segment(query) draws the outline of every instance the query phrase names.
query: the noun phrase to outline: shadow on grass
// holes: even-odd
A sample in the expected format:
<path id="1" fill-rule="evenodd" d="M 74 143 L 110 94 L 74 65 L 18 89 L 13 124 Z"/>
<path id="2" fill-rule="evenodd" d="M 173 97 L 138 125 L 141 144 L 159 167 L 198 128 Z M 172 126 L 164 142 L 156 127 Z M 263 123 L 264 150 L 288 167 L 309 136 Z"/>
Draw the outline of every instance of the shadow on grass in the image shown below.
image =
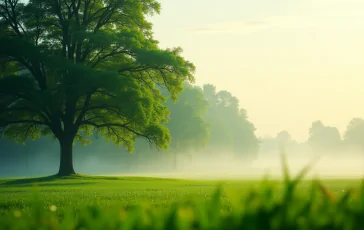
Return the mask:
<path id="1" fill-rule="evenodd" d="M 79 185 L 90 184 L 94 182 L 79 181 L 85 179 L 83 176 L 77 175 L 62 177 L 61 177 L 57 175 L 51 175 L 53 176 L 41 177 L 33 178 L 15 179 L 11 179 L 0 181 L 0 186 L 27 186 L 31 185 L 44 186 L 60 186 L 75 185 Z M 49 182 L 53 182 L 54 183 L 49 183 Z"/>
<path id="2" fill-rule="evenodd" d="M 125 177 L 105 176 L 92 176 L 77 174 L 74 175 L 61 177 L 57 175 L 55 175 L 44 177 L 30 178 L 16 179 L 12 179 L 0 180 L 0 187 L 9 186 L 14 186 L 18 187 L 36 185 L 41 187 L 46 186 L 57 186 L 76 185 L 80 185 L 93 184 L 97 183 L 101 181 L 151 181 L 155 180 L 170 181 L 179 181 L 179 179 L 160 178 L 146 177 L 137 177 L 129 176 Z"/>
<path id="3" fill-rule="evenodd" d="M 3 180 L 3 181 L 0 185 L 22 185 L 39 183 L 50 182 L 58 179 L 61 178 L 55 175 L 51 175 L 53 176 L 41 177 L 32 178 L 16 179 L 11 179 Z"/>

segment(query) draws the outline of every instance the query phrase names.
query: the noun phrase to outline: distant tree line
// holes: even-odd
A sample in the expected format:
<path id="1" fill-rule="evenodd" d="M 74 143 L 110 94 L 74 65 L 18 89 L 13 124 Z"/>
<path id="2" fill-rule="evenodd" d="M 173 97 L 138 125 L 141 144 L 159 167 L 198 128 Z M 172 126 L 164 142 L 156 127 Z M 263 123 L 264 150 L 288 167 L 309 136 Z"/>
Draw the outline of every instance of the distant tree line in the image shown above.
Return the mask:
<path id="1" fill-rule="evenodd" d="M 301 143 L 293 140 L 289 132 L 285 130 L 280 132 L 274 137 L 264 137 L 260 138 L 261 143 L 260 150 L 264 152 L 277 150 L 279 145 L 284 145 L 288 151 L 290 150 L 294 151 L 299 150 L 304 152 L 310 151 L 316 154 L 341 154 L 344 152 L 349 152 L 364 153 L 364 119 L 360 118 L 353 118 L 348 124 L 342 136 L 336 127 L 326 126 L 323 122 L 319 120 L 312 122 L 311 126 L 308 131 L 309 135 L 307 140 Z"/>

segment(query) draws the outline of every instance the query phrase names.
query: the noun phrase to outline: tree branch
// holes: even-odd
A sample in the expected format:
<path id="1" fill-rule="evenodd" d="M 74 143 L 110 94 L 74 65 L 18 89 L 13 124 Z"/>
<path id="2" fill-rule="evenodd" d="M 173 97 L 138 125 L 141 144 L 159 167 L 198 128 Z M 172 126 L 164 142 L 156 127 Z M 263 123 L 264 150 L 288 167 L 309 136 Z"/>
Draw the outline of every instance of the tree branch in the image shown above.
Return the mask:
<path id="1" fill-rule="evenodd" d="M 122 123 L 109 123 L 97 124 L 93 122 L 89 121 L 84 121 L 80 124 L 85 125 L 89 125 L 94 126 L 94 127 L 99 129 L 100 128 L 104 128 L 104 127 L 108 128 L 117 127 L 125 129 L 134 134 L 138 136 L 140 136 L 144 137 L 148 139 L 150 139 L 150 135 L 148 134 L 143 134 L 134 130 L 131 128 L 127 126 L 127 125 L 131 123 L 130 121 L 126 123 L 120 124 Z"/>
<path id="2" fill-rule="evenodd" d="M 97 66 L 95 65 L 97 65 L 102 61 L 109 57 L 111 57 L 121 54 L 127 54 L 131 56 L 133 56 L 133 54 L 129 51 L 125 50 L 125 49 L 117 51 L 119 48 L 119 47 L 115 49 L 111 51 L 111 52 L 100 57 L 98 57 L 101 52 L 98 53 L 95 58 L 97 57 L 97 59 L 91 66 L 93 68 Z M 92 62 L 91 60 L 90 62 Z"/>
<path id="3" fill-rule="evenodd" d="M 127 67 L 119 69 L 118 72 L 119 74 L 125 72 L 137 72 L 144 71 L 150 69 L 150 67 L 148 67 L 145 65 L 138 65 L 140 66 L 132 67 Z"/>
<path id="4" fill-rule="evenodd" d="M 1 4 L 0 7 L 1 8 L 2 8 L 4 12 L 3 14 L 0 10 L 0 15 L 5 18 L 6 22 L 7 20 L 9 24 L 17 35 L 20 37 L 21 37 L 26 33 L 22 25 L 18 21 L 17 13 L 14 11 L 16 11 L 16 7 L 18 3 L 18 0 L 13 1 L 9 0 L 4 0 L 5 5 Z M 20 28 L 22 31 L 22 32 L 18 29 Z M 23 35 L 22 33 L 23 31 Z"/>
<path id="5" fill-rule="evenodd" d="M 75 123 L 76 127 L 80 127 L 78 126 L 82 123 L 81 122 L 84 118 L 86 114 L 88 108 L 90 104 L 91 98 L 93 94 L 96 91 L 92 91 L 94 92 L 89 93 L 86 97 L 83 107 L 80 113 L 77 118 Z"/>
<path id="6" fill-rule="evenodd" d="M 102 106 L 92 106 L 87 108 L 86 111 L 87 112 L 91 111 L 92 110 L 96 110 L 98 109 L 103 110 L 101 109 L 107 110 L 116 114 L 119 118 L 123 118 L 123 116 L 118 109 L 112 106 L 104 105 L 100 105 Z"/>

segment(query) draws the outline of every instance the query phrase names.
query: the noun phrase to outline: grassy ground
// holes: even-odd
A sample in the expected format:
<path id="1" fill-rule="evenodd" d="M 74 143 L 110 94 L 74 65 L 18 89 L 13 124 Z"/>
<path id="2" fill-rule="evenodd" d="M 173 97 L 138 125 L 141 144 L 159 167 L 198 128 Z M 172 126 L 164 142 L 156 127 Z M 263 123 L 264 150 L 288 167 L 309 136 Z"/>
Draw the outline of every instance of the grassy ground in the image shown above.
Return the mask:
<path id="1" fill-rule="evenodd" d="M 224 190 L 216 189 L 221 182 L 213 181 L 199 181 L 133 177 L 101 177 L 77 176 L 62 178 L 51 177 L 34 179 L 10 180 L 0 180 L 0 230 L 30 229 L 57 230 L 63 229 L 72 230 L 97 230 L 102 229 L 117 230 L 212 230 L 232 229 L 269 230 L 328 230 L 358 230 L 364 226 L 364 185 L 362 180 L 326 180 L 321 182 L 315 181 L 300 181 L 301 176 L 291 179 L 285 170 L 285 181 L 261 181 L 249 180 L 241 181 L 222 181 Z"/>
<path id="2" fill-rule="evenodd" d="M 236 181 L 226 181 L 222 182 L 214 181 L 201 181 L 151 178 L 131 177 L 104 177 L 74 176 L 60 179 L 53 177 L 31 179 L 11 180 L 0 180 L 0 212 L 6 212 L 10 209 L 14 209 L 21 210 L 28 209 L 34 199 L 36 193 L 39 199 L 44 203 L 44 207 L 56 206 L 60 212 L 66 208 L 70 207 L 77 209 L 89 205 L 97 205 L 107 208 L 112 208 L 123 207 L 135 204 L 147 204 L 157 208 L 167 208 L 173 203 L 191 198 L 202 201 L 208 199 L 216 188 L 218 184 L 222 183 L 225 191 L 223 198 L 223 208 L 229 209 L 230 204 L 236 196 L 242 197 L 253 189 L 259 189 L 263 182 L 254 180 Z M 345 190 L 349 189 L 358 190 L 362 181 L 356 179 L 348 180 L 324 180 L 322 183 L 335 195 L 340 196 Z M 298 185 L 297 192 L 303 195 L 307 194 L 311 185 L 312 181 L 303 181 Z M 276 193 L 279 196 L 282 185 L 282 181 L 270 181 L 271 186 L 277 190 Z"/>

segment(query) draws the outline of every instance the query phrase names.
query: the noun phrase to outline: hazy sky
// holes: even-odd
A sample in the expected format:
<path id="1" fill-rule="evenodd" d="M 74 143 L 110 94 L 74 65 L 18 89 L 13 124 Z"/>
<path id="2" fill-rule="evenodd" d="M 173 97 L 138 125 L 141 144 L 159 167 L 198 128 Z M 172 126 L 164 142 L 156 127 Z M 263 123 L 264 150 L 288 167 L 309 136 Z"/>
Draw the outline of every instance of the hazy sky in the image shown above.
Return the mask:
<path id="1" fill-rule="evenodd" d="M 364 117 L 364 32 L 364 0 L 212 0 L 158 0 L 162 5 L 161 15 L 156 15 L 150 20 L 154 23 L 155 38 L 159 40 L 162 47 L 170 47 L 181 46 L 184 51 L 183 55 L 197 66 L 196 76 L 197 84 L 213 83 L 219 89 L 226 89 L 239 98 L 241 106 L 247 110 L 251 121 L 256 125 L 258 135 L 273 135 L 284 129 L 290 132 L 295 139 L 304 140 L 308 135 L 308 129 L 312 121 L 321 119 L 325 125 L 336 126 L 342 133 L 351 117 Z"/>

